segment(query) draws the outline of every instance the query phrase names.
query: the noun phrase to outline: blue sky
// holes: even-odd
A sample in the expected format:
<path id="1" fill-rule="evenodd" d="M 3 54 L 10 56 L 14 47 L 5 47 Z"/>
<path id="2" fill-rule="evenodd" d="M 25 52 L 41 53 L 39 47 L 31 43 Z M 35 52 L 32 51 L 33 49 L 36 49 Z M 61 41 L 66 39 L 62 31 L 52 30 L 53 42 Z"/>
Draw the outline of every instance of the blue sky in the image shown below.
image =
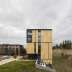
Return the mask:
<path id="1" fill-rule="evenodd" d="M 0 43 L 17 43 L 24 44 L 26 40 L 26 29 L 29 28 L 52 28 L 53 30 L 53 43 L 58 43 L 65 39 L 69 39 L 72 40 L 72 30 L 71 32 L 72 28 L 72 1 L 70 0 L 0 0 Z"/>

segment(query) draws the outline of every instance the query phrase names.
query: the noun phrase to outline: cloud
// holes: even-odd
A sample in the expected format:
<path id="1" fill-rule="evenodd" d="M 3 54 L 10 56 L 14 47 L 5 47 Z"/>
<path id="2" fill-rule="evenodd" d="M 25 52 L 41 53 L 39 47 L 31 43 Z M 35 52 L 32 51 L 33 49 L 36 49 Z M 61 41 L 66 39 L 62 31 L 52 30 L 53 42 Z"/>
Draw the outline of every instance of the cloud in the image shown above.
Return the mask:
<path id="1" fill-rule="evenodd" d="M 13 43 L 14 40 L 14 43 L 20 43 L 24 44 L 24 43 L 26 39 L 26 29 L 29 28 L 52 28 L 53 30 L 53 41 L 58 43 L 60 41 L 64 39 L 72 39 L 71 36 L 72 36 L 71 32 L 72 28 L 71 26 L 72 22 L 72 1 L 70 0 L 0 0 L 0 41 L 3 42 L 7 43 L 9 42 Z"/>

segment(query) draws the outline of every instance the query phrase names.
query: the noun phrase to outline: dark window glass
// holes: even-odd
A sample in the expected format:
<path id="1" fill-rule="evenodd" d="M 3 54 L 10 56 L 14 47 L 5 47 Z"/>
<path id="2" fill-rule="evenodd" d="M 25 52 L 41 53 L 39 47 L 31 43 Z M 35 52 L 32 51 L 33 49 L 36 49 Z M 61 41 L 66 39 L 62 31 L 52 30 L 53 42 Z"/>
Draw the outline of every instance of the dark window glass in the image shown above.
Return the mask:
<path id="1" fill-rule="evenodd" d="M 41 30 L 38 30 L 38 32 L 41 32 Z"/>
<path id="2" fill-rule="evenodd" d="M 40 55 L 41 51 L 41 43 L 38 43 L 38 52 Z"/>
<path id="3" fill-rule="evenodd" d="M 27 35 L 28 38 L 32 38 L 32 35 Z"/>
<path id="4" fill-rule="evenodd" d="M 32 41 L 32 36 L 28 35 L 27 40 L 28 43 L 31 43 Z"/>
<path id="5" fill-rule="evenodd" d="M 30 35 L 28 34 L 32 34 L 32 30 L 27 30 L 27 34 Z"/>
<path id="6" fill-rule="evenodd" d="M 32 41 L 32 30 L 27 30 L 27 43 L 31 43 Z"/>

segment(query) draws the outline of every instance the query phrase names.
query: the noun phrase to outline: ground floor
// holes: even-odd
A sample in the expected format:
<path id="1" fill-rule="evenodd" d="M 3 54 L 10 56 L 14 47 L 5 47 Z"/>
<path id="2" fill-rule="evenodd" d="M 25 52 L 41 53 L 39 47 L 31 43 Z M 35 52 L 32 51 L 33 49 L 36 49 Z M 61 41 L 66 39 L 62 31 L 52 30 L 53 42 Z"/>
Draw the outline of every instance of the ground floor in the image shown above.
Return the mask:
<path id="1" fill-rule="evenodd" d="M 36 67 L 35 67 L 35 61 L 32 61 L 32 60 L 24 60 L 24 59 L 18 61 L 14 61 L 0 66 L 0 70 L 1 72 L 46 72 L 45 70 L 39 70 L 39 69 L 36 69 Z M 56 69 L 57 72 L 72 72 L 72 56 L 71 55 L 68 55 L 68 56 L 53 56 L 53 66 Z M 48 72 L 48 71 L 47 72 Z"/>

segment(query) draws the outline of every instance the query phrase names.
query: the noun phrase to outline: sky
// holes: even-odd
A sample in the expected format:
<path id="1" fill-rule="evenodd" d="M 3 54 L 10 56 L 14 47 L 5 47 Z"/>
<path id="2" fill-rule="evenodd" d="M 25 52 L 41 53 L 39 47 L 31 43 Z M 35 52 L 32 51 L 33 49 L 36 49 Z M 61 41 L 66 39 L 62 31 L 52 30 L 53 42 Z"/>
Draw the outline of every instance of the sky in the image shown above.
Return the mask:
<path id="1" fill-rule="evenodd" d="M 47 28 L 51 29 L 49 28 L 53 29 L 53 43 L 58 43 L 62 41 L 63 40 L 72 40 L 72 30 L 71 32 L 72 28 L 72 0 L 0 0 L 0 43 L 10 43 L 15 44 L 13 43 L 22 44 L 24 45 L 26 42 L 26 29 L 29 28 L 46 28 L 49 29 Z"/>

